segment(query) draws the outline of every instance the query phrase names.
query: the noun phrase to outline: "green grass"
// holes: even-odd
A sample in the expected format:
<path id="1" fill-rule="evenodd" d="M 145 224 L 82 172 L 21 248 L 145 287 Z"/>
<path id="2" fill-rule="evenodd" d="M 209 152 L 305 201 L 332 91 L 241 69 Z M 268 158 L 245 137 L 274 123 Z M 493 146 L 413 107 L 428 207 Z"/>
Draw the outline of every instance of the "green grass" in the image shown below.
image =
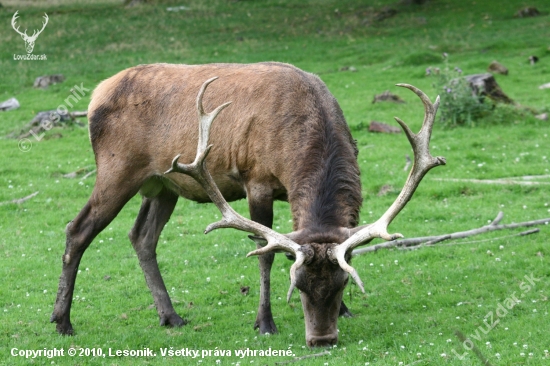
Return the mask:
<path id="1" fill-rule="evenodd" d="M 129 66 L 155 62 L 185 63 L 283 61 L 320 75 L 339 101 L 358 144 L 364 197 L 361 221 L 370 222 L 378 218 L 393 201 L 395 194 L 378 197 L 379 188 L 388 183 L 398 191 L 406 178 L 404 155 L 412 153 L 404 135 L 373 135 L 365 128 L 371 120 L 391 123 L 397 115 L 416 129 L 421 125 L 423 109 L 416 95 L 393 85 L 402 81 L 420 87 L 434 100 L 433 80 L 425 76 L 425 68 L 443 66 L 442 52 L 450 53 L 449 67 L 458 66 L 467 74 L 484 72 L 491 61 L 497 60 L 509 68 L 509 76 L 496 76 L 503 90 L 518 103 L 541 112 L 550 110 L 550 91 L 536 88 L 550 79 L 550 18 L 513 19 L 513 14 L 526 3 L 509 0 L 495 4 L 434 0 L 423 6 L 406 6 L 387 1 L 320 0 L 316 1 L 190 1 L 185 3 L 191 10 L 168 13 L 166 7 L 183 5 L 176 0 L 124 9 L 115 0 L 89 3 L 67 1 L 7 3 L 1 8 L 0 101 L 16 96 L 22 105 L 17 111 L 0 112 L 0 136 L 21 128 L 39 111 L 63 105 L 75 84 L 91 89 L 102 80 Z M 181 200 L 161 236 L 158 253 L 160 267 L 178 313 L 192 322 L 179 330 L 159 327 L 157 314 L 127 234 L 139 210 L 140 198 L 134 198 L 89 248 L 81 263 L 72 311 L 75 337 L 59 337 L 49 319 L 54 304 L 65 238 L 64 227 L 86 203 L 95 179 L 65 179 L 63 174 L 95 165 L 85 128 L 52 129 L 26 153 L 19 150 L 17 140 L 0 138 L 0 203 L 40 191 L 36 197 L 20 205 L 0 205 L 0 276 L 5 279 L 0 289 L 0 364 L 135 365 L 135 357 L 68 357 L 26 359 L 9 355 L 12 348 L 32 350 L 77 347 L 107 350 L 152 348 L 158 356 L 136 359 L 140 364 L 215 364 L 219 358 L 221 365 L 270 364 L 287 360 L 291 357 L 235 357 L 234 349 L 291 349 L 298 357 L 319 352 L 305 348 L 303 313 L 297 294 L 287 305 L 285 299 L 291 262 L 277 256 L 272 273 L 273 310 L 280 334 L 260 337 L 252 328 L 259 295 L 257 259 L 244 257 L 253 246 L 243 233 L 228 229 L 204 236 L 201 231 L 219 215 L 214 207 Z M 459 330 L 469 337 L 493 365 L 541 365 L 547 363 L 549 316 L 548 227 L 544 226 L 539 234 L 522 237 L 507 236 L 518 231 L 483 234 L 481 242 L 408 251 L 389 250 L 356 257 L 353 262 L 365 283 L 365 295 L 353 284 L 346 290 L 345 301 L 356 317 L 339 320 L 339 342 L 330 355 L 300 361 L 300 365 L 411 365 L 482 365 L 471 350 L 460 360 L 465 348 L 453 332 Z M 550 174 L 550 123 L 503 108 L 497 114 L 471 128 L 445 129 L 437 125 L 433 132 L 432 153 L 446 157 L 448 164 L 429 173 L 413 198 L 389 229 L 410 237 L 447 233 L 482 226 L 504 210 L 506 223 L 550 217 L 550 186 L 489 185 L 436 179 L 489 179 Z M 13 54 L 24 54 L 23 42 L 8 24 L 18 9 L 22 28 L 37 28 L 45 11 L 51 20 L 36 42 L 34 54 L 47 54 L 48 61 L 13 61 Z M 202 360 L 160 356 L 160 348 L 233 351 L 232 357 L 210 356 Z M 524 294 L 523 301 L 498 319 L 498 324 L 486 335 L 478 329 L 512 295 Z M 46 90 L 32 89 L 35 76 L 63 72 L 67 80 Z M 274 226 L 283 233 L 291 230 L 289 207 L 277 202 Z M 399 94 L 407 104 L 370 104 L 374 95 L 386 90 Z M 373 14 L 385 6 L 394 6 L 399 14 L 380 23 L 371 21 Z M 525 275 L 541 279 L 527 292 L 519 287 Z M 528 3 L 549 14 L 547 1 L 533 0 Z M 86 110 L 89 94 L 74 106 L 74 110 Z M 535 53 L 541 62 L 531 67 L 526 58 Z M 246 201 L 232 204 L 239 211 L 246 214 Z M 248 296 L 241 295 L 240 286 L 251 286 Z M 338 71 L 345 66 L 355 66 L 356 72 Z"/>

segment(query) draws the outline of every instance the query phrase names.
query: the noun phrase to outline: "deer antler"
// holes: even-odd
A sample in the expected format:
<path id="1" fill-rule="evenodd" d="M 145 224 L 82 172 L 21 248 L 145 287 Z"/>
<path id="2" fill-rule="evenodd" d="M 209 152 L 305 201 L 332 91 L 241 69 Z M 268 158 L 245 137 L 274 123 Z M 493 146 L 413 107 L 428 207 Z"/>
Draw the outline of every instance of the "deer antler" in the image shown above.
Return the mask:
<path id="1" fill-rule="evenodd" d="M 287 299 L 289 299 L 295 284 L 295 271 L 304 261 L 304 255 L 301 250 L 301 246 L 293 241 L 269 228 L 251 220 L 245 218 L 236 212 L 227 202 L 219 190 L 206 167 L 205 160 L 212 146 L 208 142 L 211 124 L 219 113 L 232 102 L 229 102 L 219 106 L 213 111 L 205 114 L 202 102 L 203 96 L 208 85 L 218 78 L 214 77 L 206 81 L 202 86 L 197 98 L 197 107 L 199 119 L 199 138 L 197 152 L 194 162 L 190 164 L 178 164 L 179 154 L 173 159 L 171 168 L 163 174 L 175 172 L 187 174 L 194 178 L 205 190 L 212 201 L 219 209 L 223 217 L 220 221 L 211 224 L 205 229 L 205 234 L 220 228 L 233 228 L 254 234 L 263 237 L 268 243 L 265 247 L 249 252 L 246 256 L 259 255 L 276 250 L 282 250 L 292 254 L 297 258 L 290 270 L 291 283 Z"/>
<path id="2" fill-rule="evenodd" d="M 18 11 L 16 11 L 12 18 L 11 24 L 14 30 L 23 37 L 28 37 L 27 33 L 26 35 L 26 29 L 24 33 L 20 32 L 19 29 L 19 25 L 16 29 L 16 22 L 19 16 L 18 15 Z"/>
<path id="3" fill-rule="evenodd" d="M 29 38 L 34 39 L 35 39 L 39 36 L 38 35 L 42 33 L 42 32 L 45 28 L 48 23 L 49 19 L 46 13 L 45 14 L 43 17 L 45 20 L 45 22 L 43 22 L 43 26 L 41 30 L 39 31 L 35 30 L 33 31 L 33 35 Z"/>
<path id="4" fill-rule="evenodd" d="M 19 17 L 18 12 L 19 11 L 16 11 L 12 18 L 11 24 L 14 30 L 24 38 L 27 39 L 31 40 L 35 40 L 38 36 L 45 28 L 48 23 L 49 19 L 46 13 L 43 17 L 45 21 L 44 23 L 43 21 L 43 25 L 41 30 L 34 30 L 32 36 L 28 36 L 26 32 L 27 32 L 27 28 L 24 33 L 20 32 L 19 30 L 19 26 L 16 27 L 16 22 Z"/>
<path id="5" fill-rule="evenodd" d="M 429 144 L 436 113 L 439 105 L 439 95 L 433 105 L 429 98 L 419 89 L 411 85 L 405 84 L 397 84 L 397 86 L 408 88 L 417 94 L 423 102 L 425 109 L 425 114 L 422 126 L 418 134 L 414 134 L 410 129 L 403 121 L 396 117 L 395 118 L 403 129 L 413 149 L 414 157 L 414 162 L 413 167 L 402 190 L 397 198 L 387 211 L 374 223 L 358 231 L 341 244 L 335 247 L 332 253 L 332 259 L 337 261 L 343 270 L 349 273 L 364 293 L 364 286 L 355 269 L 346 262 L 345 256 L 355 248 L 370 241 L 375 238 L 381 238 L 387 240 L 394 240 L 404 236 L 398 233 L 389 234 L 387 228 L 392 221 L 408 202 L 411 198 L 422 179 L 429 170 L 437 166 L 446 164 L 445 157 L 433 157 L 429 151 Z"/>

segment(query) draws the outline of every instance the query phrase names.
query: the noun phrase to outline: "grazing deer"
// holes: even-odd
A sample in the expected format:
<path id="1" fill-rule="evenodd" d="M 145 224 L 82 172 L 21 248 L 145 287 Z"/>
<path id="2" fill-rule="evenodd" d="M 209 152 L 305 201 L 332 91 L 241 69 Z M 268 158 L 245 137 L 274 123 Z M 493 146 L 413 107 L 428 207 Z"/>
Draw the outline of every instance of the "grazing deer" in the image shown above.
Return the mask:
<path id="1" fill-rule="evenodd" d="M 16 11 L 12 18 L 11 24 L 13 28 L 23 39 L 25 43 L 25 47 L 28 54 L 32 53 L 34 48 L 36 39 L 42 32 L 45 28 L 47 24 L 49 19 L 46 13 L 44 16 L 44 20 L 43 25 L 41 30 L 34 30 L 32 36 L 27 36 L 26 29 L 24 33 L 19 31 L 19 25 L 16 29 L 16 23 L 18 16 L 18 11 Z"/>
<path id="2" fill-rule="evenodd" d="M 129 237 L 136 251 L 157 308 L 161 325 L 179 326 L 186 323 L 173 308 L 156 262 L 156 247 L 161 230 L 170 217 L 179 195 L 200 202 L 214 201 L 225 218 L 207 228 L 207 232 L 219 227 L 232 227 L 255 234 L 257 247 L 250 255 L 259 255 L 261 282 L 260 305 L 255 325 L 263 333 L 276 331 L 271 312 L 269 294 L 269 275 L 275 250 L 283 250 L 296 260 L 290 270 L 291 283 L 287 299 L 295 288 L 299 288 L 306 321 L 306 340 L 309 347 L 333 344 L 337 341 L 337 318 L 340 311 L 343 291 L 350 274 L 363 291 L 363 285 L 356 272 L 349 264 L 352 249 L 377 237 L 392 239 L 400 236 L 387 234 L 386 227 L 411 197 L 424 174 L 435 165 L 444 164 L 444 158 L 433 158 L 427 149 L 438 101 L 433 106 L 424 94 L 414 87 L 406 86 L 416 92 L 424 102 L 426 114 L 421 132 L 416 136 L 399 120 L 413 146 L 415 163 L 404 189 L 390 209 L 376 223 L 356 229 L 361 200 L 359 176 L 355 145 L 337 102 L 318 78 L 289 65 L 274 63 L 262 63 L 251 65 L 220 64 L 197 66 L 173 65 L 146 65 L 128 69 L 101 83 L 94 92 L 89 108 L 90 136 L 96 159 L 98 177 L 91 198 L 79 214 L 67 227 L 67 240 L 57 298 L 51 319 L 61 334 L 73 334 L 70 310 L 78 266 L 83 253 L 96 235 L 108 225 L 128 200 L 139 191 L 143 196 L 142 207 Z M 294 219 L 294 231 L 286 236 L 270 230 L 273 219 L 272 205 L 274 199 L 288 199 Z M 225 201 L 248 198 L 251 220 L 241 218 Z M 192 97 L 200 87 L 197 101 L 200 123 L 198 127 Z M 189 166 L 177 163 L 179 158 L 190 161 L 196 152 L 195 164 Z M 205 89 L 218 75 L 222 81 L 213 85 L 206 97 Z M 210 129 L 210 125 L 219 112 L 228 106 L 226 111 Z M 203 102 L 208 109 L 221 104 L 213 113 L 204 114 Z M 212 176 L 204 169 L 206 163 Z"/>

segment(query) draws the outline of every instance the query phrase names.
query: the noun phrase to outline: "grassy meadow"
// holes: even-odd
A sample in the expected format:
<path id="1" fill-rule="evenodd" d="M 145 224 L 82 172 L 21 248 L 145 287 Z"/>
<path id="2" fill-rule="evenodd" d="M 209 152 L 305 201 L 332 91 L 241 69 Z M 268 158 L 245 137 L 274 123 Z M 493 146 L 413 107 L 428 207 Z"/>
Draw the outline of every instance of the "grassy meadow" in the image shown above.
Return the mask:
<path id="1" fill-rule="evenodd" d="M 181 199 L 159 242 L 158 261 L 176 309 L 190 324 L 178 329 L 161 327 L 137 258 L 127 236 L 139 209 L 141 199 L 136 196 L 90 246 L 81 263 L 71 315 L 76 336 L 60 337 L 49 320 L 55 300 L 65 244 L 64 228 L 87 202 L 96 176 L 65 178 L 64 174 L 95 169 L 87 129 L 76 126 L 48 131 L 40 141 L 31 136 L 25 146 L 6 135 L 25 126 L 38 112 L 63 105 L 76 85 L 90 90 L 69 110 L 86 110 L 91 91 L 100 81 L 126 68 L 143 63 L 286 62 L 319 75 L 337 98 L 358 143 L 364 201 L 360 221 L 373 222 L 389 207 L 406 178 L 404 156 L 412 152 L 404 134 L 375 134 L 367 131 L 370 120 L 394 124 L 397 115 L 415 130 L 421 126 L 424 111 L 419 98 L 395 83 L 413 83 L 435 100 L 434 78 L 426 76 L 426 68 L 460 67 L 465 75 L 485 72 L 493 59 L 507 66 L 510 74 L 495 76 L 505 93 L 525 109 L 497 107 L 491 115 L 468 127 L 445 128 L 439 124 L 434 127 L 431 151 L 447 158 L 447 165 L 433 170 L 424 179 L 412 200 L 389 228 L 410 237 L 449 233 L 484 226 L 503 210 L 505 224 L 550 217 L 550 122 L 537 119 L 524 109 L 550 113 L 550 90 L 537 88 L 550 80 L 550 6 L 546 0 L 465 1 L 432 0 L 423 5 L 404 5 L 392 0 L 253 0 L 168 0 L 127 8 L 119 0 L 87 1 L 80 0 L 0 1 L 0 102 L 16 96 L 22 107 L 0 114 L 0 279 L 0 365 L 158 365 L 270 365 L 294 360 L 288 356 L 235 356 L 235 350 L 290 350 L 297 358 L 323 352 L 306 348 L 303 315 L 298 294 L 286 303 L 290 262 L 279 254 L 272 270 L 272 306 L 279 334 L 260 336 L 253 328 L 259 297 L 258 259 L 244 257 L 254 247 L 243 232 L 221 229 L 204 237 L 203 229 L 220 215 L 215 207 Z M 353 264 L 365 283 L 365 295 L 350 280 L 343 299 L 355 316 L 339 320 L 339 343 L 328 354 L 296 361 L 302 365 L 483 365 L 472 346 L 493 365 L 542 365 L 550 363 L 550 305 L 549 226 L 542 225 L 538 234 L 516 236 L 525 229 L 501 231 L 412 251 L 393 249 L 354 257 Z M 9 24 L 17 9 L 21 28 L 39 29 L 45 12 L 50 22 L 37 40 L 33 54 L 47 56 L 47 61 L 14 61 L 14 55 L 25 54 L 24 42 Z M 277 202 L 274 227 L 281 232 L 292 231 L 289 204 Z M 14 350 L 65 349 L 65 356 L 28 358 L 11 356 Z M 135 350 L 149 348 L 158 355 L 146 357 L 102 357 L 97 351 Z M 32 88 L 36 76 L 63 73 L 67 80 L 46 89 Z M 161 356 L 161 349 L 213 350 L 207 357 Z M 493 180 L 534 175 L 536 184 L 483 184 L 472 180 Z M 372 103 L 373 96 L 389 89 L 407 103 Z M 525 5 L 538 7 L 541 17 L 515 19 L 514 14 Z M 376 20 L 386 6 L 398 11 L 393 17 Z M 8 202 L 36 192 L 37 196 L 21 204 Z M 247 215 L 245 200 L 231 205 Z M 392 187 L 387 195 L 377 195 L 384 184 Z M 72 346 L 83 356 L 66 356 Z M 534 66 L 527 61 L 532 54 L 540 59 Z M 242 296 L 240 286 L 250 286 L 249 294 Z M 457 329 L 469 339 L 465 342 L 455 335 Z M 511 310 L 504 307 L 517 297 Z M 229 349 L 232 356 L 218 354 Z"/>

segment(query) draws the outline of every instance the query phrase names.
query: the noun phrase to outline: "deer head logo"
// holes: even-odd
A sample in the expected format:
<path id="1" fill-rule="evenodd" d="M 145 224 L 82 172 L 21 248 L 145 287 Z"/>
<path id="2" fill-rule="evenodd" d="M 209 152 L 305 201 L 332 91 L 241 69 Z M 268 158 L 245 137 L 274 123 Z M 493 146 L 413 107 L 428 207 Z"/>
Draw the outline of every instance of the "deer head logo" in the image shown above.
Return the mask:
<path id="1" fill-rule="evenodd" d="M 25 43 L 25 47 L 28 54 L 32 53 L 36 40 L 38 36 L 43 31 L 47 24 L 49 19 L 46 13 L 44 16 L 44 20 L 42 28 L 40 31 L 34 30 L 32 36 L 28 36 L 26 28 L 24 32 L 19 31 L 19 26 L 16 27 L 16 21 L 18 17 L 18 11 L 16 11 L 12 18 L 12 22 L 11 23 L 13 28 L 17 33 L 21 35 Z"/>

